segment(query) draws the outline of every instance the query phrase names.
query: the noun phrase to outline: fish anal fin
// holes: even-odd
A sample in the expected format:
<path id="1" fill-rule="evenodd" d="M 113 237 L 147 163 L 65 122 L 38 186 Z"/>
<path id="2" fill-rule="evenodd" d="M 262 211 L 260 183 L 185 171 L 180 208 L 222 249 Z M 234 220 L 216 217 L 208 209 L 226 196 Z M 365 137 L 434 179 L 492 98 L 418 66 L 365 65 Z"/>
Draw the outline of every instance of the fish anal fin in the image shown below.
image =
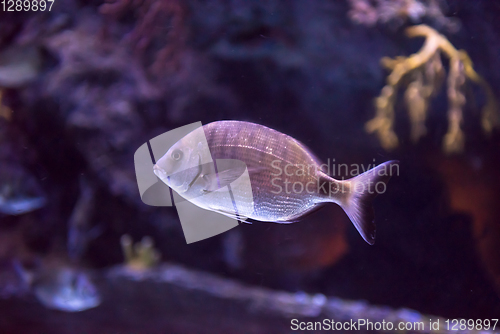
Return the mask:
<path id="1" fill-rule="evenodd" d="M 247 217 L 239 215 L 238 215 L 234 212 L 230 212 L 219 208 L 209 207 L 210 210 L 221 214 L 228 217 L 236 220 L 243 221 L 247 219 Z"/>

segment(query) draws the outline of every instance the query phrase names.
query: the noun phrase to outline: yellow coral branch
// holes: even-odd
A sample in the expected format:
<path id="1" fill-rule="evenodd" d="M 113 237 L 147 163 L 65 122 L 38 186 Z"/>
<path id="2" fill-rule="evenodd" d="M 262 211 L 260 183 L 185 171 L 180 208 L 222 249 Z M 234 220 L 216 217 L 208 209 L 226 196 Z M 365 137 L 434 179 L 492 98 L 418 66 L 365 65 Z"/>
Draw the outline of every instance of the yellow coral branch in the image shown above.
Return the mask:
<path id="1" fill-rule="evenodd" d="M 493 91 L 489 85 L 473 68 L 473 64 L 469 56 L 465 51 L 461 50 L 460 53 L 460 58 L 464 66 L 464 70 L 465 74 L 470 80 L 479 85 L 483 88 L 486 94 L 487 100 L 487 104 L 483 107 L 482 118 L 482 126 L 484 130 L 488 135 L 491 134 L 492 130 L 500 124 L 500 119 L 498 113 L 498 105 L 495 97 Z"/>
<path id="2" fill-rule="evenodd" d="M 461 125 L 463 118 L 462 108 L 465 103 L 465 96 L 462 92 L 465 81 L 464 65 L 461 60 L 459 53 L 450 59 L 450 72 L 448 78 L 448 91 L 447 91 L 449 103 L 448 117 L 449 123 L 448 133 L 445 136 L 443 143 L 443 150 L 447 153 L 455 153 L 463 151 L 464 141 L 464 135 L 461 129 Z"/>
<path id="3" fill-rule="evenodd" d="M 386 68 L 391 70 L 381 94 L 375 101 L 377 112 L 375 118 L 366 123 L 365 129 L 369 133 L 376 133 L 383 147 L 388 150 L 395 148 L 398 144 L 398 139 L 393 129 L 395 115 L 394 107 L 397 91 L 402 79 L 411 75 L 412 79 L 405 92 L 405 101 L 409 111 L 412 128 L 411 138 L 415 142 L 426 133 L 425 124 L 430 98 L 436 93 L 440 86 L 440 82 L 444 72 L 441 60 L 441 54 L 450 59 L 450 73 L 448 77 L 449 128 L 443 143 L 443 149 L 449 153 L 463 151 L 464 136 L 461 129 L 462 113 L 465 97 L 462 91 L 466 78 L 482 87 L 486 93 L 487 103 L 483 109 L 482 124 L 484 131 L 489 134 L 500 122 L 497 105 L 492 89 L 487 83 L 473 68 L 472 62 L 465 51 L 456 49 L 445 37 L 432 28 L 426 25 L 420 25 L 407 28 L 406 33 L 409 38 L 425 37 L 425 43 L 418 52 L 407 57 L 398 57 L 394 59 L 385 57 L 381 59 L 381 64 Z"/>

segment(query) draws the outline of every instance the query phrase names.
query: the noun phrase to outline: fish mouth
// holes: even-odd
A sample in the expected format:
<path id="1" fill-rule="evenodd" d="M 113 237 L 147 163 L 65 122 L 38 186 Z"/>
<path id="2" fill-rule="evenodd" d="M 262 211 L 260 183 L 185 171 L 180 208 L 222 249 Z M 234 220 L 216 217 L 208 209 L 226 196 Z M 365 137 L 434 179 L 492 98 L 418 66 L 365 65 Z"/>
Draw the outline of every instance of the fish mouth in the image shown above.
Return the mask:
<path id="1" fill-rule="evenodd" d="M 159 164 L 155 164 L 153 167 L 153 171 L 156 176 L 164 183 L 168 186 L 176 189 L 181 189 L 188 188 L 187 181 L 183 180 L 183 178 L 179 179 L 179 177 L 171 179 L 171 175 L 167 174 L 167 172 L 161 167 L 157 165 Z M 182 184 L 180 185 L 176 184 L 182 180 Z"/>

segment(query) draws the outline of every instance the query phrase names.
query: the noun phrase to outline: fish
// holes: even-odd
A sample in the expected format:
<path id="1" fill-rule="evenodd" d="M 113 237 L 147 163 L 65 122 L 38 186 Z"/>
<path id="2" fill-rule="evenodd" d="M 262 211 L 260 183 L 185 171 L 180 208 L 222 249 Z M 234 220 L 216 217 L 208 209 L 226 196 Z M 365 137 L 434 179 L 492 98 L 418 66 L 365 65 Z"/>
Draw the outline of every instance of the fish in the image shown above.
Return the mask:
<path id="1" fill-rule="evenodd" d="M 83 271 L 69 266 L 63 265 L 55 267 L 45 268 L 35 273 L 30 272 L 25 269 L 19 261 L 15 261 L 14 264 L 16 270 L 23 280 L 32 290 L 39 302 L 48 308 L 68 312 L 78 312 L 97 307 L 101 304 L 101 297 L 97 289 L 87 274 Z"/>
<path id="2" fill-rule="evenodd" d="M 95 286 L 84 272 L 74 270 L 70 268 L 62 268 L 45 276 L 34 282 L 34 292 L 38 300 L 46 307 L 68 312 L 78 312 L 97 307 L 101 302 L 101 298 Z"/>
<path id="3" fill-rule="evenodd" d="M 0 87 L 9 88 L 19 88 L 35 80 L 40 72 L 42 61 L 42 55 L 39 48 L 31 46 L 14 46 L 0 51 Z"/>
<path id="4" fill-rule="evenodd" d="M 335 203 L 342 208 L 365 241 L 372 246 L 375 242 L 376 232 L 372 202 L 378 193 L 385 192 L 387 184 L 393 173 L 393 166 L 399 174 L 398 160 L 387 161 L 348 180 L 338 180 L 328 175 L 321 160 L 316 157 L 308 147 L 292 137 L 262 125 L 241 121 L 217 121 L 205 125 L 189 133 L 175 143 L 153 166 L 153 171 L 158 178 L 182 197 L 201 208 L 235 218 L 246 218 L 257 221 L 281 223 L 292 223 L 317 210 L 328 203 Z M 248 190 L 237 192 L 233 191 L 234 199 L 232 203 L 222 200 L 216 196 L 205 196 L 228 185 L 232 186 L 247 173 L 251 184 Z M 234 209 L 239 202 L 247 203 L 235 216 Z M 223 161 L 232 161 L 221 166 Z"/>

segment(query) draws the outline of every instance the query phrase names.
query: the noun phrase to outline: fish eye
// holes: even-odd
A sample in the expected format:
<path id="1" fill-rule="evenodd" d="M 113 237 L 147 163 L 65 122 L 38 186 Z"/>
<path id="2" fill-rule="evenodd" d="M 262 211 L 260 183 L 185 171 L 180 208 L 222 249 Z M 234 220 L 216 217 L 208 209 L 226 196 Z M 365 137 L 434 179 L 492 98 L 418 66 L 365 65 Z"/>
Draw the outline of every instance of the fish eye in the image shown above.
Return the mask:
<path id="1" fill-rule="evenodd" d="M 171 153 L 171 155 L 172 159 L 176 161 L 179 161 L 183 156 L 183 154 L 181 150 L 177 149 L 175 150 Z"/>

